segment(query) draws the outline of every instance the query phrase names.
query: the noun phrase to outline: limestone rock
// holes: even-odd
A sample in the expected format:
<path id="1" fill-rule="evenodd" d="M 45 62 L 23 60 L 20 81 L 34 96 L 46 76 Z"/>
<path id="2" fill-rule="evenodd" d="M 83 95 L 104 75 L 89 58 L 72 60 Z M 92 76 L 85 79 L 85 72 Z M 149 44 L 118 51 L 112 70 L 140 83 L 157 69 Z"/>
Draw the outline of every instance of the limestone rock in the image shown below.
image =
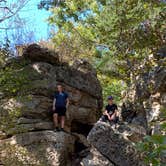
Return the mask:
<path id="1" fill-rule="evenodd" d="M 13 67 L 13 70 L 18 70 L 18 74 L 24 73 L 27 80 L 27 86 L 23 86 L 23 88 L 20 88 L 18 93 L 22 94 L 20 95 L 16 94 L 16 96 L 9 98 L 4 96 L 0 103 L 0 109 L 11 111 L 14 110 L 19 109 L 21 114 L 19 118 L 26 120 L 26 124 L 19 123 L 16 125 L 29 130 L 27 131 L 52 129 L 52 124 L 48 122 L 52 122 L 52 116 L 50 112 L 51 108 L 52 108 L 53 96 L 56 90 L 56 87 L 58 83 L 62 84 L 67 92 L 69 93 L 70 102 L 70 106 L 67 112 L 67 119 L 66 126 L 70 131 L 72 122 L 74 121 L 79 123 L 93 125 L 97 121 L 99 112 L 102 107 L 102 92 L 100 84 L 95 74 L 91 74 L 95 71 L 92 67 L 88 71 L 83 72 L 66 64 L 59 62 L 57 56 L 52 54 L 52 52 L 45 48 L 40 47 L 39 45 L 34 44 L 27 47 L 22 57 L 15 60 L 15 64 L 19 64 L 26 63 L 23 65 L 21 65 L 20 69 Z M 11 61 L 8 65 L 9 66 L 13 65 Z M 15 129 L 9 130 L 14 132 Z M 41 119 L 40 123 L 37 119 Z M 44 125 L 44 120 L 46 122 Z"/>
<path id="2" fill-rule="evenodd" d="M 126 139 L 127 139 L 132 142 L 135 143 L 142 141 L 144 136 L 147 134 L 146 131 L 147 130 L 143 127 L 139 125 L 135 124 L 128 124 L 122 123 L 115 128 L 115 130 L 113 127 L 114 132 L 120 134 Z"/>
<path id="3" fill-rule="evenodd" d="M 91 66 L 93 65 L 90 65 L 88 61 L 84 59 L 79 59 L 75 61 L 72 66 L 73 67 L 76 69 L 77 69 L 85 73 L 89 73 L 93 75 L 97 75 L 97 74 L 96 70 Z"/>
<path id="4" fill-rule="evenodd" d="M 24 147 L 24 150 L 26 150 L 27 156 L 28 158 L 29 154 L 33 154 L 33 161 L 35 161 L 38 163 L 35 165 L 40 165 L 45 164 L 43 165 L 58 166 L 62 166 L 66 165 L 70 163 L 70 154 L 74 152 L 74 146 L 75 138 L 69 134 L 67 134 L 63 132 L 56 133 L 52 131 L 49 131 L 45 130 L 47 131 L 30 132 L 22 134 L 16 135 L 8 139 L 0 141 L 1 145 L 3 144 L 15 146 L 16 148 L 16 144 L 18 146 Z M 17 151 L 17 148 L 15 152 L 14 150 L 14 153 L 10 154 L 10 159 L 11 161 L 14 157 L 18 157 L 17 155 L 22 152 Z M 21 161 L 22 160 L 23 164 L 26 160 L 26 158 L 20 158 Z M 8 150 L 6 149 L 5 149 L 3 153 L 6 153 L 4 152 Z M 0 156 L 1 157 L 3 158 L 3 156 Z M 31 163 L 32 165 L 32 160 Z"/>
<path id="5" fill-rule="evenodd" d="M 159 121 L 155 122 L 155 123 L 152 127 L 151 135 L 152 134 L 153 135 L 154 134 L 159 135 L 157 134 L 162 135 L 160 134 L 165 135 L 166 135 L 166 131 L 162 129 L 164 128 L 162 127 L 165 123 L 166 125 L 166 121 Z"/>
<path id="6" fill-rule="evenodd" d="M 31 44 L 33 45 L 29 45 L 25 50 L 22 56 L 23 56 L 34 61 L 38 61 L 36 62 L 40 61 L 40 62 L 42 61 L 47 62 L 53 64 L 55 64 L 59 62 L 59 59 L 58 54 L 51 51 L 46 48 L 42 48 L 38 45 L 36 44 Z"/>
<path id="7" fill-rule="evenodd" d="M 141 64 L 139 65 L 137 70 L 141 71 L 136 77 L 132 76 L 133 81 L 131 85 L 127 91 L 125 96 L 124 98 L 124 102 L 126 106 L 124 113 L 127 115 L 127 110 L 128 110 L 132 111 L 128 115 L 135 114 L 130 120 L 131 124 L 132 123 L 141 125 L 148 130 L 148 128 L 151 128 L 151 122 L 163 121 L 166 120 L 164 116 L 162 116 L 163 112 L 166 108 L 166 69 L 165 65 L 166 59 L 165 57 L 158 59 L 154 58 L 156 57 L 152 55 L 148 57 L 150 59 L 145 59 L 145 64 Z"/>
<path id="8" fill-rule="evenodd" d="M 40 47 L 39 45 L 34 44 L 27 47 L 24 51 L 22 57 L 10 60 L 7 64 L 8 67 L 12 67 L 12 70 L 19 75 L 24 76 L 24 84 L 15 92 L 10 94 L 5 91 L 0 92 L 0 119 L 7 118 L 7 123 L 1 126 L 2 130 L 0 134 L 0 156 L 4 165 L 27 165 L 44 166 L 42 165 L 55 166 L 72 166 L 72 155 L 78 153 L 80 158 L 85 157 L 90 146 L 85 137 L 91 129 L 93 124 L 97 121 L 102 105 L 102 90 L 96 75 L 95 71 L 90 64 L 86 63 L 79 68 L 72 67 L 65 63 L 60 62 L 57 53 L 54 53 L 45 48 Z M 70 101 L 70 105 L 67 111 L 65 130 L 70 132 L 53 132 L 53 125 L 52 110 L 53 96 L 56 90 L 57 84 L 62 84 L 69 95 Z M 17 115 L 11 120 L 10 115 Z M 69 131 L 76 132 L 74 135 Z"/>
<path id="9" fill-rule="evenodd" d="M 81 164 L 81 166 L 114 166 L 114 164 L 113 164 L 105 157 L 96 149 L 93 147 L 92 149 L 91 147 L 90 153 L 86 157 L 82 159 Z"/>
<path id="10" fill-rule="evenodd" d="M 7 138 L 7 134 L 5 132 L 1 131 L 0 132 L 0 140 L 5 139 Z"/>
<path id="11" fill-rule="evenodd" d="M 122 134 L 118 133 L 115 133 L 111 127 L 111 126 L 105 123 L 98 122 L 91 131 L 88 136 L 88 139 L 91 144 L 103 155 L 112 163 L 116 164 L 114 165 L 122 166 L 126 165 L 130 166 L 134 165 L 141 166 L 145 165 L 141 162 L 144 161 L 141 159 L 139 154 L 134 146 L 132 142 L 125 138 Z"/>

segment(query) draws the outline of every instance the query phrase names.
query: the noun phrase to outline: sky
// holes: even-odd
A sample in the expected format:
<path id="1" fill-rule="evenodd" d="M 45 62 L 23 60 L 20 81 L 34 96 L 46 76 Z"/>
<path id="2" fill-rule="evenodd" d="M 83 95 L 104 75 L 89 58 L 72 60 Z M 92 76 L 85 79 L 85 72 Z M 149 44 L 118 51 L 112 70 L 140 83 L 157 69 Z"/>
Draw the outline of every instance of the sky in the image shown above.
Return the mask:
<path id="1" fill-rule="evenodd" d="M 29 0 L 29 1 L 23 9 L 18 13 L 21 19 L 25 20 L 26 24 L 26 25 L 21 27 L 19 31 L 18 27 L 17 30 L 8 30 L 7 33 L 9 40 L 11 40 L 22 37 L 20 33 L 21 28 L 23 28 L 25 33 L 27 34 L 26 38 L 24 42 L 28 42 L 28 40 L 31 42 L 36 42 L 42 40 L 47 40 L 49 37 L 49 26 L 46 20 L 49 16 L 50 13 L 47 11 L 43 9 L 44 10 L 38 10 L 37 5 L 40 1 L 41 0 Z M 12 19 L 8 20 L 4 22 L 0 23 L 0 27 L 6 27 L 6 25 L 10 24 L 11 28 L 13 25 Z M 6 35 L 6 31 L 0 29 L 0 39 L 1 43 L 3 39 L 4 42 Z M 22 41 L 17 39 L 15 42 L 15 44 L 21 44 Z M 33 32 L 34 38 L 30 39 L 31 38 L 27 33 L 31 33 L 29 35 L 33 33 L 30 32 Z M 8 3 L 12 3 L 13 2 L 17 0 L 8 0 Z M 1 14 L 3 13 L 0 13 Z"/>

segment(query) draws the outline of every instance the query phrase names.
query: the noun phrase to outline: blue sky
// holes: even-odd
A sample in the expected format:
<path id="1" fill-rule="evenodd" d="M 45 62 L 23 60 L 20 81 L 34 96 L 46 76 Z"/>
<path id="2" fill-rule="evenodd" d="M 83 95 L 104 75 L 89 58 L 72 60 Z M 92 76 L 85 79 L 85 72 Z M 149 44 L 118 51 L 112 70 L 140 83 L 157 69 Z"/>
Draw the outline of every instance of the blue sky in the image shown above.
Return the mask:
<path id="1" fill-rule="evenodd" d="M 25 32 L 33 31 L 35 38 L 31 40 L 35 40 L 34 42 L 42 40 L 47 40 L 49 36 L 49 26 L 46 20 L 49 16 L 50 13 L 47 11 L 43 9 L 44 10 L 38 10 L 37 5 L 40 1 L 41 0 L 29 0 L 28 4 L 22 9 L 19 13 L 20 18 L 23 18 L 24 21 L 25 19 L 26 25 L 21 28 L 26 29 Z M 13 34 L 13 33 L 17 34 L 15 33 L 19 34 L 18 29 L 17 27 L 17 30 L 8 30 L 7 32 L 8 38 L 12 40 Z M 12 27 L 13 25 L 12 19 L 10 20 L 8 20 L 4 22 L 0 23 L 0 27 L 6 27 L 6 25 L 11 24 Z M 6 35 L 6 31 L 0 29 L 0 40 L 3 41 Z M 17 0 L 8 0 L 8 3 L 12 3 L 13 2 Z M 19 42 L 18 44 L 20 44 Z"/>

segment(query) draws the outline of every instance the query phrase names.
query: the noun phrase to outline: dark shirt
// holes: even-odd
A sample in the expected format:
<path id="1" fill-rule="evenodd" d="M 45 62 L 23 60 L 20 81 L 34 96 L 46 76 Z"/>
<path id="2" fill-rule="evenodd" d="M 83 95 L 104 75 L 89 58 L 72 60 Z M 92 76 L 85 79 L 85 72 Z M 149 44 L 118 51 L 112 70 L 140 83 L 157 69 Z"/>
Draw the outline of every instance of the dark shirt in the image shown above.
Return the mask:
<path id="1" fill-rule="evenodd" d="M 54 99 L 56 99 L 56 103 L 55 106 L 58 107 L 66 107 L 66 106 L 68 95 L 66 92 L 61 92 L 63 93 L 56 92 L 54 96 Z"/>
<path id="2" fill-rule="evenodd" d="M 105 108 L 106 111 L 107 109 L 107 113 L 110 115 L 112 115 L 116 112 L 114 111 L 117 110 L 117 105 L 115 104 L 110 105 L 108 104 Z"/>

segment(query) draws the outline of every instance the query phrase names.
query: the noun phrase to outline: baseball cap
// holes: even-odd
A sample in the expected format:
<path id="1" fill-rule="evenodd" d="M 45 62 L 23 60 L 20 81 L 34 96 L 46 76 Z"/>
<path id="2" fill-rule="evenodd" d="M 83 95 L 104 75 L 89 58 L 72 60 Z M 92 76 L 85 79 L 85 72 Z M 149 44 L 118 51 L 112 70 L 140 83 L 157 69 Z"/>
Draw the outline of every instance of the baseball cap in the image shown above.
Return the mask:
<path id="1" fill-rule="evenodd" d="M 113 96 L 110 96 L 106 99 L 110 100 L 113 100 Z"/>

